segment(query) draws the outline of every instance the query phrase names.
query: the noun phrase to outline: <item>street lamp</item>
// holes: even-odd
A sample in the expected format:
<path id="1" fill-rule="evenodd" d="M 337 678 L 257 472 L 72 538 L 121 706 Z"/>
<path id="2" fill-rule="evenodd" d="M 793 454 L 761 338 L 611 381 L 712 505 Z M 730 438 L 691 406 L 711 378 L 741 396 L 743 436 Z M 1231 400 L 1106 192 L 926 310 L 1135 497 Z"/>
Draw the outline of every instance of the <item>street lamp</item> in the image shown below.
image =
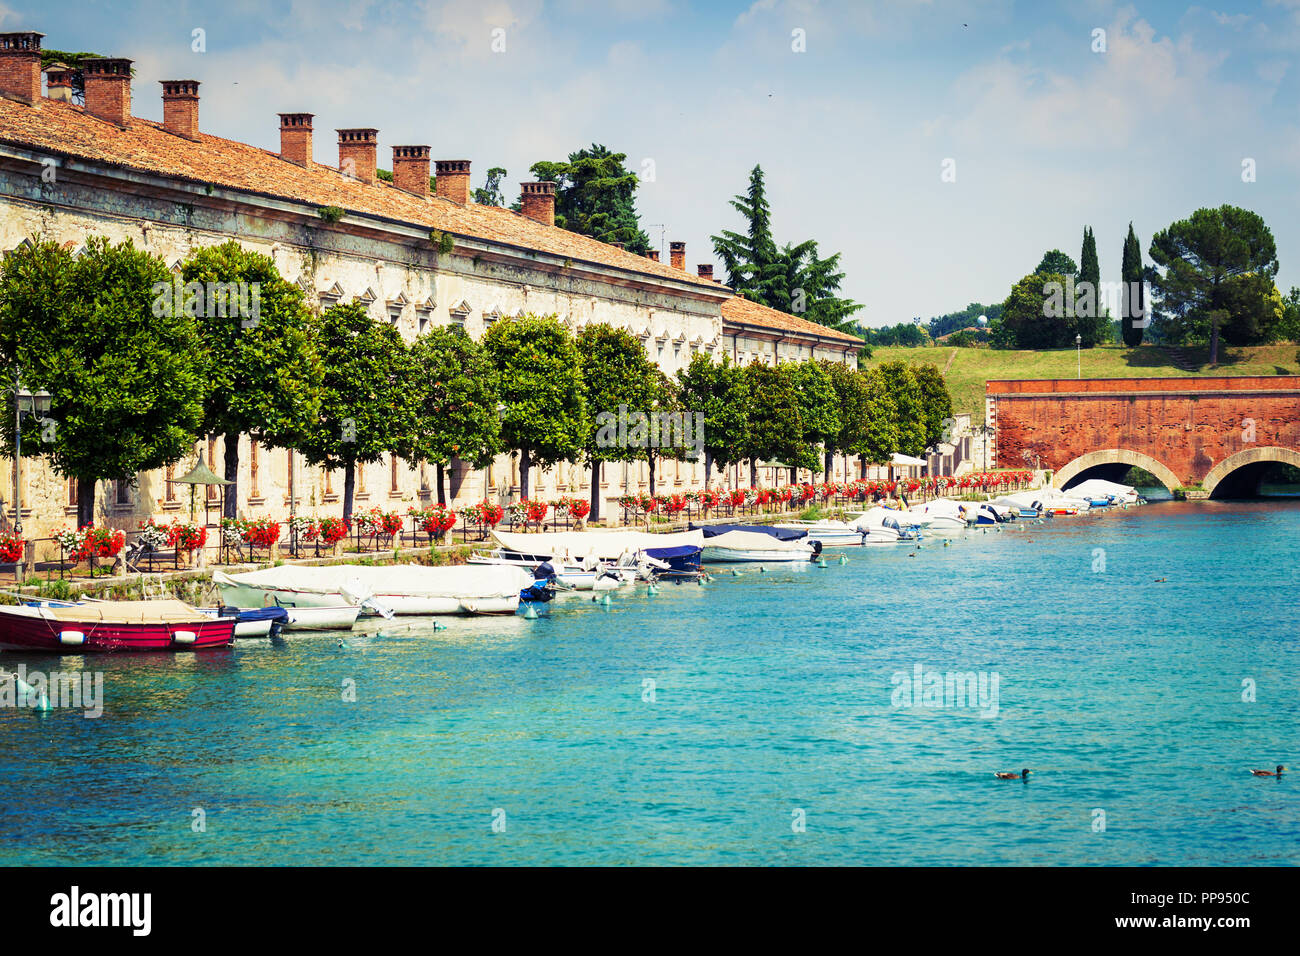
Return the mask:
<path id="1" fill-rule="evenodd" d="M 34 393 L 23 387 L 15 372 L 14 386 L 7 388 L 15 397 L 15 431 L 14 482 L 15 534 L 20 535 L 23 529 L 21 515 L 22 508 L 20 479 L 21 473 L 21 430 L 24 417 L 34 415 L 44 418 L 51 406 L 51 394 L 43 389 Z"/>
<path id="2" fill-rule="evenodd" d="M 1080 334 L 1077 333 L 1075 339 L 1076 343 L 1077 363 L 1077 378 L 1081 380 L 1081 343 L 1082 339 Z"/>

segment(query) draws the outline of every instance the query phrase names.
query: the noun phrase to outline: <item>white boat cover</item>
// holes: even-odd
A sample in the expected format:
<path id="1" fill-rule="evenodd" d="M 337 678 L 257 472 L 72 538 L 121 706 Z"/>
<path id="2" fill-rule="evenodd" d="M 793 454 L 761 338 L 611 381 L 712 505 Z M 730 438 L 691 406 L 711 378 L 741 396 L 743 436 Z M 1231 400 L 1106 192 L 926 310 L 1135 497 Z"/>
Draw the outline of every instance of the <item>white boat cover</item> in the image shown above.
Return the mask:
<path id="1" fill-rule="evenodd" d="M 1114 496 L 1121 499 L 1132 500 L 1136 498 L 1136 492 L 1133 487 L 1120 484 L 1101 479 L 1088 479 L 1065 490 L 1065 494 L 1087 498 L 1100 498 Z"/>
<path id="2" fill-rule="evenodd" d="M 458 566 L 432 567 L 413 564 L 386 566 L 340 565 L 318 567 L 285 565 L 231 576 L 217 570 L 213 576 L 215 582 L 271 590 L 318 594 L 336 594 L 353 595 L 359 600 L 372 596 L 393 595 L 424 598 L 476 599 L 512 596 L 532 583 L 532 575 L 522 568 L 512 566 L 475 564 Z"/>
<path id="3" fill-rule="evenodd" d="M 705 549 L 721 549 L 751 552 L 793 552 L 812 553 L 812 547 L 803 540 L 783 541 L 771 535 L 758 532 L 732 531 L 709 538 L 705 543 Z"/>
<path id="4" fill-rule="evenodd" d="M 701 548 L 704 543 L 703 532 L 698 530 L 685 532 L 659 533 L 617 529 L 605 531 L 589 531 L 524 533 L 493 530 L 494 538 L 507 550 L 536 555 L 553 555 L 566 552 L 574 558 L 581 559 L 592 553 L 598 559 L 615 561 L 626 551 L 636 551 L 649 548 L 665 548 L 687 546 Z"/>
<path id="5" fill-rule="evenodd" d="M 965 520 L 962 508 L 962 504 L 947 498 L 939 498 L 923 504 L 913 505 L 909 510 L 937 517 L 949 517 L 960 520 Z"/>

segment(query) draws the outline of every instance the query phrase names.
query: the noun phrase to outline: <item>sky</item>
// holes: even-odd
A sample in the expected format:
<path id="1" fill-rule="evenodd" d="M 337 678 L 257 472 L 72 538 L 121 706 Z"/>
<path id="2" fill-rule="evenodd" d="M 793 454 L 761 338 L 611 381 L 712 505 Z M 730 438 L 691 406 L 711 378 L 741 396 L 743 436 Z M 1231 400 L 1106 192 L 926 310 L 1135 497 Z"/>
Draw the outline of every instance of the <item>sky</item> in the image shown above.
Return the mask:
<path id="1" fill-rule="evenodd" d="M 161 120 L 160 79 L 199 79 L 202 130 L 278 151 L 278 112 L 315 112 L 317 161 L 337 164 L 335 128 L 378 127 L 381 167 L 390 165 L 391 145 L 430 144 L 434 158 L 471 159 L 475 187 L 492 165 L 508 169 L 506 197 L 513 201 L 530 165 L 598 142 L 628 155 L 628 167 L 642 176 L 637 209 L 654 246 L 685 240 L 689 267 L 714 260 L 710 235 L 744 226 L 729 201 L 762 165 L 778 243 L 816 239 L 823 254 L 842 252 L 843 294 L 865 305 L 859 320 L 874 327 L 1002 300 L 1049 248 L 1061 248 L 1077 261 L 1085 225 L 1095 231 L 1103 280 L 1118 280 L 1123 239 L 1131 220 L 1146 253 L 1152 233 L 1204 206 L 1239 205 L 1261 214 L 1277 238 L 1281 290 L 1300 284 L 1300 0 L 1228 3 L 970 0 L 759 0 L 749 3 L 689 3 L 682 0 L 400 0 L 262 0 L 102 2 L 0 0 L 0 30 L 40 29 L 47 47 L 135 59 L 134 113 Z"/>

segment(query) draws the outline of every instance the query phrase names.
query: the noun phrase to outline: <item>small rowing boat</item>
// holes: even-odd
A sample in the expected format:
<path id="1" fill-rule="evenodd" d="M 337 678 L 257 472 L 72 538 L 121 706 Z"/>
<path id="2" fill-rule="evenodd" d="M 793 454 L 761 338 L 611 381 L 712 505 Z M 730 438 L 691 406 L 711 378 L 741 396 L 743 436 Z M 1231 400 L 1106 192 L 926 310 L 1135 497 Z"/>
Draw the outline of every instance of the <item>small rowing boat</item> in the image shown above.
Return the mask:
<path id="1" fill-rule="evenodd" d="M 49 603 L 0 606 L 0 648 L 75 653 L 103 651 L 188 651 L 228 646 L 232 643 L 237 622 L 235 617 L 212 617 L 178 599 L 83 603 L 53 606 Z"/>

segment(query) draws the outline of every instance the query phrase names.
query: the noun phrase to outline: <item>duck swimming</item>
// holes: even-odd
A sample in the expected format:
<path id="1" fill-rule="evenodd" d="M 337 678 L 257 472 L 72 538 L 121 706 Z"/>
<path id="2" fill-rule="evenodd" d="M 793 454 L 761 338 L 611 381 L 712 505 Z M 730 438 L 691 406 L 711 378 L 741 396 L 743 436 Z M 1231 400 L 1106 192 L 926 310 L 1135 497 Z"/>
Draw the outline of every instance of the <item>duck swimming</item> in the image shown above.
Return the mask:
<path id="1" fill-rule="evenodd" d="M 1003 780 L 1026 779 L 1031 772 L 1031 769 L 1022 769 L 1020 773 L 1010 772 L 995 772 L 995 778 Z"/>
<path id="2" fill-rule="evenodd" d="M 1277 765 L 1274 771 L 1254 769 L 1250 770 L 1252 774 L 1258 777 L 1280 777 L 1287 768 L 1281 765 Z"/>

